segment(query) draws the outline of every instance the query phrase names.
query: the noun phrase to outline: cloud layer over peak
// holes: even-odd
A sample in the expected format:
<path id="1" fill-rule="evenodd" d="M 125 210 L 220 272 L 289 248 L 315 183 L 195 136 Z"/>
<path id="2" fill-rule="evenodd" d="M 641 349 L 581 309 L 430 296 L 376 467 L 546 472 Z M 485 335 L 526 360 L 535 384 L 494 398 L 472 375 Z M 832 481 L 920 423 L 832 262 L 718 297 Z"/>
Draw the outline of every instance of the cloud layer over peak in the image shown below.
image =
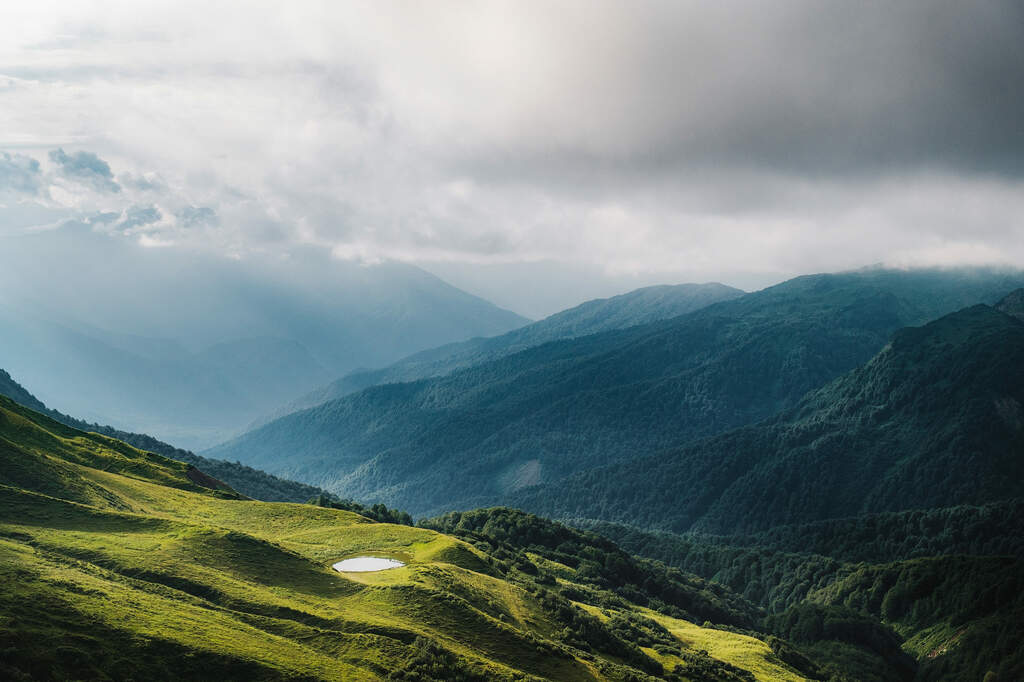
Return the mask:
<path id="1" fill-rule="evenodd" d="M 790 273 L 857 266 L 869 262 L 1024 261 L 1024 6 L 1012 0 L 981 3 L 805 0 L 701 2 L 568 0 L 552 3 L 268 3 L 238 7 L 151 2 L 128 9 L 105 3 L 18 6 L 0 32 L 0 192 L 83 213 L 112 211 L 124 216 L 151 206 L 161 217 L 125 229 L 137 239 L 192 245 L 234 255 L 312 245 L 344 258 L 472 265 L 553 262 L 616 273 L 673 273 L 676 278 L 710 279 L 723 272 Z"/>

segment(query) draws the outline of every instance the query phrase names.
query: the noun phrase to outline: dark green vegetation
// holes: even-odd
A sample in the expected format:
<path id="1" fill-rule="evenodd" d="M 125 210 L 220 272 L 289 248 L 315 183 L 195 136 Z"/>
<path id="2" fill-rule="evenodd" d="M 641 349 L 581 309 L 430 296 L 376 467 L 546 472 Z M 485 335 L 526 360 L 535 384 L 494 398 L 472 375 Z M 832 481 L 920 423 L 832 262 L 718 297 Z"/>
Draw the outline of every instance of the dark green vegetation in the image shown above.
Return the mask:
<path id="1" fill-rule="evenodd" d="M 600 535 L 582 532 L 524 512 L 502 508 L 492 508 L 465 512 L 452 512 L 436 518 L 421 521 L 419 525 L 464 539 L 522 572 L 535 577 L 536 582 L 553 586 L 565 596 L 578 600 L 580 585 L 558 586 L 559 566 L 573 568 L 577 582 L 594 590 L 611 592 L 597 606 L 623 605 L 632 602 L 671 616 L 694 622 L 710 622 L 748 628 L 755 627 L 761 613 L 751 604 L 720 586 L 649 560 L 631 556 Z"/>
<path id="2" fill-rule="evenodd" d="M 501 680 L 805 680 L 762 639 L 690 623 L 669 614 L 691 614 L 747 624 L 758 611 L 720 587 L 646 561 L 632 559 L 601 539 L 595 550 L 583 534 L 502 510 L 477 514 L 474 544 L 430 529 L 376 522 L 351 512 L 325 506 L 249 501 L 190 466 L 98 434 L 79 431 L 0 397 L 0 674 L 6 679 L 112 679 Z M 407 565 L 380 573 L 338 574 L 328 568 L 335 560 L 365 554 L 399 557 Z M 491 528 L 511 525 L 530 530 L 515 540 L 524 546 L 486 539 Z"/>
<path id="3" fill-rule="evenodd" d="M 764 531 L 771 527 L 875 513 L 960 505 L 976 505 L 1024 497 L 1024 411 L 1024 322 L 982 304 L 954 313 L 922 327 L 901 330 L 871 362 L 808 394 L 796 407 L 764 423 L 740 429 L 673 451 L 576 475 L 564 482 L 523 492 L 523 505 L 547 514 L 623 522 L 654 529 L 735 534 Z"/>
<path id="4" fill-rule="evenodd" d="M 708 571 L 699 563 L 708 560 L 707 553 L 723 548 L 731 554 L 749 549 L 786 553 L 806 553 L 831 557 L 840 562 L 882 563 L 903 559 L 947 554 L 1011 556 L 1024 559 L 1024 500 L 1013 500 L 981 506 L 961 506 L 866 515 L 791 526 L 778 526 L 757 534 L 725 536 L 690 534 L 683 536 L 661 532 L 642 531 L 632 526 L 582 519 L 575 523 L 611 539 L 632 552 L 661 559 L 673 565 L 680 565 L 703 575 Z M 712 565 L 719 571 L 733 559 L 710 559 Z M 757 581 L 740 581 L 745 584 Z"/>
<path id="5" fill-rule="evenodd" d="M 733 299 L 743 295 L 744 291 L 716 283 L 654 286 L 605 299 L 595 299 L 496 337 L 470 339 L 417 353 L 383 369 L 354 372 L 296 401 L 278 416 L 321 404 L 375 385 L 413 381 L 448 374 L 456 370 L 503 357 L 544 343 L 625 328 L 671 318 L 697 310 L 716 302 Z"/>
<path id="6" fill-rule="evenodd" d="M 108 425 L 91 424 L 49 408 L 19 384 L 5 371 L 0 368 L 0 394 L 72 428 L 87 432 L 94 432 L 129 443 L 137 448 L 191 464 L 247 496 L 261 501 L 303 502 L 317 496 L 324 495 L 324 491 L 318 488 L 271 475 L 242 464 L 207 458 L 173 446 L 147 435 L 122 431 Z"/>
<path id="7" fill-rule="evenodd" d="M 535 484 L 556 484 L 566 476 L 623 460 L 625 470 L 639 457 L 755 422 L 796 405 L 805 393 L 866 362 L 888 343 L 894 331 L 979 302 L 994 303 L 1022 283 L 1022 275 L 967 271 L 869 271 L 803 277 L 666 321 L 545 344 L 432 379 L 373 387 L 275 421 L 209 452 L 213 456 L 240 461 L 357 499 L 379 501 L 420 514 L 529 498 L 508 495 Z"/>

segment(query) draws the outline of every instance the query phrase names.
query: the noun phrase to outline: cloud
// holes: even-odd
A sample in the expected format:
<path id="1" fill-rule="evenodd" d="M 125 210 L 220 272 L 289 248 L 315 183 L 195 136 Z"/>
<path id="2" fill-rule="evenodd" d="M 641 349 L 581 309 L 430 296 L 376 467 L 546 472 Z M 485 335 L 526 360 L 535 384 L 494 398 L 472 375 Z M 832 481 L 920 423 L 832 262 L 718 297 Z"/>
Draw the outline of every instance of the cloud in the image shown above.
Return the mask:
<path id="1" fill-rule="evenodd" d="M 189 3 L 150 3 L 139 9 L 96 12 L 87 6 L 24 7 L 0 28 L 0 149 L 18 149 L 22 159 L 51 157 L 52 168 L 28 172 L 52 201 L 82 216 L 153 208 L 161 217 L 137 225 L 150 239 L 238 255 L 315 248 L 352 260 L 487 265 L 557 261 L 614 274 L 651 273 L 678 279 L 714 278 L 721 272 L 760 271 L 782 275 L 880 262 L 1024 261 L 1024 6 L 1017 2 L 779 0 L 673 1 L 442 2 L 429 5 L 377 0 L 324 5 L 264 3 L 241 18 L 233 8 L 204 4 L 202 18 Z"/>
<path id="2" fill-rule="evenodd" d="M 49 152 L 49 160 L 59 167 L 61 175 L 74 181 L 90 187 L 98 191 L 115 193 L 121 191 L 121 187 L 113 178 L 113 174 L 108 163 L 100 158 L 95 153 L 84 151 L 79 151 L 69 155 L 61 148 Z"/>
<path id="3" fill-rule="evenodd" d="M 132 206 L 126 209 L 123 217 L 118 224 L 121 229 L 126 232 L 130 232 L 136 228 L 156 223 L 162 219 L 163 215 L 156 206 L 151 205 L 149 206 Z"/>
<path id="4" fill-rule="evenodd" d="M 203 225 L 207 225 L 214 226 L 218 224 L 218 217 L 215 210 L 209 207 L 185 206 L 177 212 L 176 216 L 181 226 L 188 228 Z"/>
<path id="5" fill-rule="evenodd" d="M 42 189 L 41 170 L 40 164 L 36 159 L 20 154 L 11 154 L 4 152 L 0 152 L 0 195 L 7 193 L 17 194 L 38 195 Z"/>

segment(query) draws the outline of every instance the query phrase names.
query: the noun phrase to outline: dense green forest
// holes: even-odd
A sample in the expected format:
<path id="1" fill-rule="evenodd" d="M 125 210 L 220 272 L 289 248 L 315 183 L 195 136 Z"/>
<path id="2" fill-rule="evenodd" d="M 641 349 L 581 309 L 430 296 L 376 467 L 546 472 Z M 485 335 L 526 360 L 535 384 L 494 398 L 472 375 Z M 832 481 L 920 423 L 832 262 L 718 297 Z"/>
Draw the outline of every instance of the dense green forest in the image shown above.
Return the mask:
<path id="1" fill-rule="evenodd" d="M 510 492 L 618 461 L 627 469 L 639 455 L 657 452 L 760 420 L 796 405 L 805 393 L 870 360 L 899 328 L 924 322 L 976 302 L 994 303 L 1023 282 L 1020 275 L 985 271 L 870 271 L 803 277 L 665 321 L 541 345 L 432 379 L 379 386 L 279 419 L 205 454 L 240 461 L 322 487 L 337 494 L 397 506 L 418 514 L 504 502 Z"/>
<path id="2" fill-rule="evenodd" d="M 600 519 L 654 529 L 729 534 L 761 532 L 769 528 L 873 513 L 988 503 L 1024 497 L 1024 482 L 1019 475 L 1024 444 L 1024 322 L 981 304 L 955 313 L 921 327 L 904 329 L 869 363 L 808 394 L 796 407 L 762 423 L 746 427 L 675 450 L 577 474 L 565 481 L 523 491 L 514 502 L 549 516 Z"/>

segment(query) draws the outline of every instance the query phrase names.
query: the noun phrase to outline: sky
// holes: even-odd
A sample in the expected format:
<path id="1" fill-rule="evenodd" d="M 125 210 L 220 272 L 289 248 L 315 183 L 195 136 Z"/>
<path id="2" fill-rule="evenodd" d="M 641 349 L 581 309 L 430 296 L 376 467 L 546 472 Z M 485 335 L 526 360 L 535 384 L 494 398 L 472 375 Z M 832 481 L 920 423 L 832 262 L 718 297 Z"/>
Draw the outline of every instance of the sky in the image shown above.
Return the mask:
<path id="1" fill-rule="evenodd" d="M 870 265 L 1024 264 L 1024 5 L 1017 0 L 953 1 L 573 1 L 178 2 L 24 2 L 5 7 L 0 29 L 0 259 L 5 240 L 74 220 L 141 249 L 199 250 L 235 260 L 320 250 L 343 262 L 409 262 L 525 315 L 539 317 L 583 300 L 653 283 L 720 281 L 751 290 L 799 274 Z"/>

